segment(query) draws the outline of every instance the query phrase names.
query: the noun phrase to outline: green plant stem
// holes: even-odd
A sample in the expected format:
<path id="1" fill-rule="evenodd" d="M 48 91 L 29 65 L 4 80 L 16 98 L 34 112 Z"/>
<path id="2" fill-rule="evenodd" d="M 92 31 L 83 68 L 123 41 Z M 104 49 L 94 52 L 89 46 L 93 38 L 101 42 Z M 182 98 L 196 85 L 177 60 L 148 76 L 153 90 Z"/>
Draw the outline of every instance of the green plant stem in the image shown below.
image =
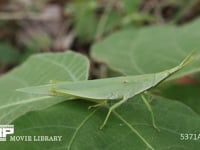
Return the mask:
<path id="1" fill-rule="evenodd" d="M 104 30 L 106 23 L 108 19 L 108 17 L 111 11 L 112 11 L 112 7 L 115 1 L 116 0 L 110 0 L 107 5 L 103 14 L 100 19 L 97 29 L 96 36 L 95 37 L 95 41 L 99 41 L 101 39 L 104 32 Z"/>

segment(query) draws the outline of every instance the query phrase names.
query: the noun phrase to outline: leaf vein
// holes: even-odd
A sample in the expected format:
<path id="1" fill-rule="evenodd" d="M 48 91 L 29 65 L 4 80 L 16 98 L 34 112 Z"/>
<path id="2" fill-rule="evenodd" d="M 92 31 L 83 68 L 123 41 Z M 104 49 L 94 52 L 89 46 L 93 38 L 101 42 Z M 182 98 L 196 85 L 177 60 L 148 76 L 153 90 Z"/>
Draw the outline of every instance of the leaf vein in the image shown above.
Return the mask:
<path id="1" fill-rule="evenodd" d="M 68 147 L 67 145 L 67 150 L 70 150 L 73 143 L 75 139 L 75 138 L 83 125 L 94 115 L 97 110 L 98 109 L 95 110 L 87 116 L 84 118 L 84 119 L 77 128 L 72 136 L 71 140 L 70 141 Z"/>

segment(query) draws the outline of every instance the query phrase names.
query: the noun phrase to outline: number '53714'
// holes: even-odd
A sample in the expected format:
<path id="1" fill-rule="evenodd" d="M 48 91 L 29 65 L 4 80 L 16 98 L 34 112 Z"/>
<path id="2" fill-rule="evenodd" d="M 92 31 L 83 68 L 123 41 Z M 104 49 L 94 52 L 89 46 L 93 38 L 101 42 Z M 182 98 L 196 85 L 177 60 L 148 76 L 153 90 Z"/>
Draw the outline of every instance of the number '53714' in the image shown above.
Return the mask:
<path id="1" fill-rule="evenodd" d="M 200 140 L 200 132 L 199 134 L 195 133 L 181 133 L 180 136 L 180 140 L 194 140 L 197 141 L 195 140 Z"/>

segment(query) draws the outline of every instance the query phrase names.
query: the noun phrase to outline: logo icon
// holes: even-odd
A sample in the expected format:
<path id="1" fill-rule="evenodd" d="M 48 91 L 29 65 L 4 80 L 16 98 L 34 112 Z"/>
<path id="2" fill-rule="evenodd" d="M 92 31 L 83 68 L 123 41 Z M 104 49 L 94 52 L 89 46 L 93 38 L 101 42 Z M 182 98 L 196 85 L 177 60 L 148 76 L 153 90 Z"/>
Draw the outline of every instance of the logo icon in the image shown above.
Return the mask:
<path id="1" fill-rule="evenodd" d="M 0 125 L 0 141 L 6 141 L 6 139 L 7 135 L 14 134 L 14 125 Z"/>

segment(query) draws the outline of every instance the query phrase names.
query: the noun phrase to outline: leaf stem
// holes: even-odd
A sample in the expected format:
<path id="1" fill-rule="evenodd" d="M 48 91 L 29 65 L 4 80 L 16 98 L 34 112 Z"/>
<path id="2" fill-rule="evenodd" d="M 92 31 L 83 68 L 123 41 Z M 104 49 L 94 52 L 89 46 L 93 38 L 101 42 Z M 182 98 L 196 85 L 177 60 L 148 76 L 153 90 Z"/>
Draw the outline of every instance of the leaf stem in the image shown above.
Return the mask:
<path id="1" fill-rule="evenodd" d="M 96 36 L 95 37 L 95 41 L 99 41 L 101 39 L 104 32 L 104 29 L 106 25 L 106 23 L 108 19 L 108 17 L 112 9 L 113 3 L 114 5 L 115 0 L 110 0 L 107 5 L 103 14 L 100 19 L 97 29 Z"/>

